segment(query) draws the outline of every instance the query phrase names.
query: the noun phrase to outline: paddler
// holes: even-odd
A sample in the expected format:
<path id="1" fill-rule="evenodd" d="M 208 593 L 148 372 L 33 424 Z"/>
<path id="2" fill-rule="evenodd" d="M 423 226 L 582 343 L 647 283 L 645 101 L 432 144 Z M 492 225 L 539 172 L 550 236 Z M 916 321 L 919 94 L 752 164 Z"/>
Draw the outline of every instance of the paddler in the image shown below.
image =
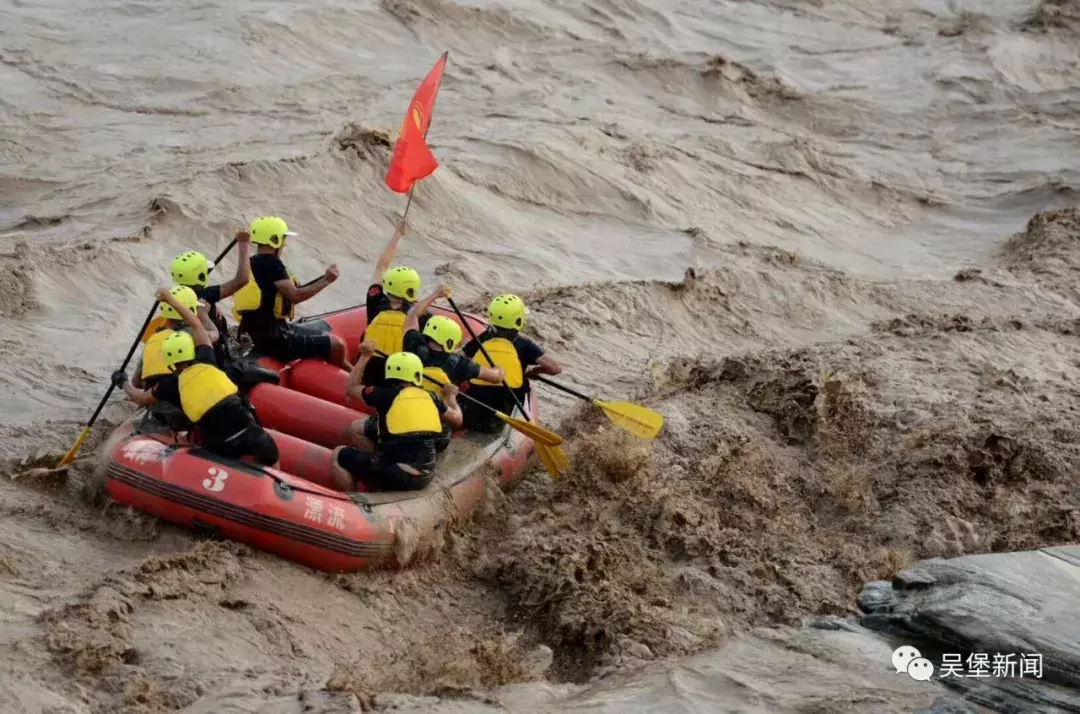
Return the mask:
<path id="1" fill-rule="evenodd" d="M 175 257 L 170 266 L 170 271 L 174 283 L 191 288 L 199 299 L 209 306 L 209 318 L 216 329 L 218 336 L 213 342 L 218 366 L 223 369 L 232 361 L 228 346 L 228 324 L 217 307 L 217 303 L 235 294 L 249 282 L 251 274 L 249 259 L 251 237 L 248 231 L 242 229 L 235 232 L 238 255 L 237 273 L 229 280 L 217 285 L 208 285 L 209 271 L 213 266 L 202 253 L 195 251 L 186 251 Z"/>
<path id="2" fill-rule="evenodd" d="M 165 362 L 162 347 L 167 338 L 179 331 L 189 331 L 181 316 L 168 301 L 160 301 L 160 316 L 166 320 L 146 342 L 135 368 L 132 386 L 142 390 L 153 390 L 158 382 L 171 374 Z M 195 292 L 189 287 L 176 285 L 168 291 L 172 300 L 193 312 L 197 312 L 201 323 L 210 335 L 215 338 L 219 335 L 210 317 L 209 305 L 199 300 Z M 145 403 L 135 400 L 141 405 L 150 407 L 150 414 L 163 423 L 174 428 L 183 428 L 187 426 L 180 409 L 160 400 Z"/>
<path id="3" fill-rule="evenodd" d="M 250 240 L 258 246 L 256 254 L 250 258 L 251 279 L 234 295 L 234 305 L 240 320 L 240 329 L 250 336 L 255 347 L 259 352 L 286 362 L 304 358 L 322 359 L 347 370 L 353 366 L 347 361 L 345 343 L 334 335 L 318 333 L 288 322 L 294 316 L 294 306 L 313 297 L 339 278 L 339 270 L 336 264 L 328 267 L 322 277 L 310 284 L 300 287 L 279 257 L 288 237 L 298 235 L 289 230 L 285 221 L 279 217 L 268 216 L 255 219 L 249 226 Z"/>
<path id="4" fill-rule="evenodd" d="M 536 375 L 559 375 L 562 371 L 561 365 L 532 340 L 520 334 L 528 311 L 523 300 L 518 295 L 505 294 L 494 297 L 488 308 L 489 326 L 464 348 L 463 352 L 482 366 L 491 365 L 479 349 L 481 343 L 496 365 L 504 369 L 506 383 L 523 403 L 530 389 L 528 379 Z M 488 380 L 481 377 L 469 380 L 468 395 L 509 415 L 514 408 L 516 402 L 499 380 Z M 467 403 L 463 411 L 465 428 L 473 431 L 494 432 L 503 428 L 503 424 L 488 411 Z"/>
<path id="5" fill-rule="evenodd" d="M 451 296 L 449 286 L 442 284 L 433 292 L 412 306 L 407 315 L 404 327 L 403 349 L 419 356 L 425 368 L 423 373 L 443 384 L 448 383 L 458 385 L 473 379 L 480 379 L 500 384 L 505 375 L 503 368 L 499 367 L 482 366 L 457 352 L 462 342 L 462 328 L 452 319 L 439 315 L 430 316 L 421 332 L 420 319 L 437 299 Z M 450 444 L 452 430 L 448 425 L 444 425 L 443 431 L 436 443 L 436 451 L 441 452 Z M 435 394 L 441 389 L 435 382 L 425 379 L 422 386 Z"/>
<path id="6" fill-rule="evenodd" d="M 341 446 L 334 449 L 331 468 L 335 485 L 341 491 L 354 491 L 357 477 L 378 490 L 397 491 L 421 490 L 433 479 L 436 460 L 436 443 L 445 422 L 452 428 L 461 427 L 462 415 L 456 399 L 457 387 L 449 382 L 441 390 L 442 397 L 421 388 L 424 368 L 420 358 L 411 352 L 392 353 L 384 360 L 385 386 L 363 386 L 359 379 L 376 350 L 370 342 L 360 344 L 361 356 L 349 378 L 348 396 L 362 401 L 377 412 L 373 428 L 363 437 L 364 420 L 354 423 L 356 434 L 353 446 Z"/>
<path id="7" fill-rule="evenodd" d="M 164 361 L 171 374 L 158 382 L 152 390 L 139 390 L 127 382 L 123 371 L 114 372 L 113 381 L 136 403 L 145 406 L 162 400 L 179 407 L 190 422 L 199 427 L 203 448 L 225 458 L 251 460 L 267 466 L 276 466 L 279 459 L 278 449 L 273 439 L 257 422 L 240 397 L 238 388 L 217 365 L 211 336 L 194 313 L 183 305 L 167 290 L 159 290 L 157 296 L 179 313 L 191 332 L 178 331 L 168 337 L 162 345 Z"/>
<path id="8" fill-rule="evenodd" d="M 398 245 L 406 230 L 405 224 L 401 221 L 380 256 L 373 271 L 366 299 L 367 327 L 360 340 L 371 342 L 376 349 L 386 354 L 402 351 L 406 316 L 417 299 L 421 285 L 421 279 L 417 271 L 407 266 L 389 267 L 396 253 Z M 371 386 L 381 386 L 384 382 L 384 358 L 376 356 L 369 361 L 361 383 Z M 429 316 L 426 312 L 421 314 L 420 321 L 421 327 Z"/>

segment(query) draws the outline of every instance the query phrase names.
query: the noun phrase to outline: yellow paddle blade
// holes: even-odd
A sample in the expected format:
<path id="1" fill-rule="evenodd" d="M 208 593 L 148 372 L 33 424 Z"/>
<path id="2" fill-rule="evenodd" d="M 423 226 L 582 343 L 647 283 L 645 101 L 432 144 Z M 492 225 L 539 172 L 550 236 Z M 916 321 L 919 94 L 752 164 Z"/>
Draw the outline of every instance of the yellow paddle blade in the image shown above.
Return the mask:
<path id="1" fill-rule="evenodd" d="M 74 460 L 81 446 L 89 434 L 90 432 L 90 426 L 86 426 L 82 430 L 80 434 L 67 454 L 61 459 L 56 468 L 58 468 Z"/>
<path id="2" fill-rule="evenodd" d="M 622 401 L 614 402 L 605 402 L 594 399 L 593 404 L 602 409 L 611 421 L 621 428 L 638 437 L 651 440 L 657 436 L 663 424 L 663 417 L 660 413 L 637 404 Z"/>
<path id="3" fill-rule="evenodd" d="M 569 459 L 559 446 L 545 446 L 540 444 L 536 444 L 536 452 L 542 464 L 551 476 L 553 480 L 557 480 L 558 476 L 562 473 L 569 470 L 570 466 Z"/>
<path id="4" fill-rule="evenodd" d="M 554 464 L 557 470 L 561 473 L 569 470 L 570 466 L 570 461 L 565 453 L 561 448 L 556 446 L 557 447 L 543 447 Z"/>
<path id="5" fill-rule="evenodd" d="M 148 325 L 141 336 L 140 341 L 144 344 L 158 331 L 167 323 L 166 318 L 159 316 L 153 319 Z"/>
<path id="6" fill-rule="evenodd" d="M 551 448 L 559 448 L 557 447 L 548 447 L 540 444 L 536 444 L 536 452 L 542 464 L 553 480 L 557 480 L 560 470 L 556 461 L 551 452 Z"/>
<path id="7" fill-rule="evenodd" d="M 562 438 L 556 434 L 545 429 L 535 424 L 511 417 L 502 412 L 496 411 L 498 418 L 516 430 L 530 437 L 535 443 L 547 446 L 558 446 L 563 442 Z"/>

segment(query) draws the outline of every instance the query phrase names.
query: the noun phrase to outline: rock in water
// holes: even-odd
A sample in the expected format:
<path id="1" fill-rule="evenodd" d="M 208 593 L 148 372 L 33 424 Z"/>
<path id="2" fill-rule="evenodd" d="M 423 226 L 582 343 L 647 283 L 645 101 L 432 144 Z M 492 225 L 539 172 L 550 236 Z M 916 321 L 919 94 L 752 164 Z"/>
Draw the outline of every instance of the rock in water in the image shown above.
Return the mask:
<path id="1" fill-rule="evenodd" d="M 898 635 L 902 644 L 911 644 L 936 665 L 935 679 L 942 677 L 942 655 L 959 656 L 961 664 L 939 681 L 961 692 L 969 701 L 1004 712 L 1061 711 L 1080 712 L 1080 613 L 1075 606 L 1080 600 L 1080 546 L 1063 546 L 1018 553 L 979 555 L 922 561 L 892 581 L 890 591 L 883 593 L 882 582 L 869 583 L 859 598 L 861 607 L 869 614 L 861 619 L 864 626 Z M 971 655 L 987 655 L 990 676 L 995 672 L 994 655 L 1014 655 L 1002 663 L 998 673 L 1012 676 L 970 677 L 984 668 L 968 661 Z M 1032 671 L 1023 671 L 1022 658 L 1032 667 L 1041 659 L 1041 679 Z"/>

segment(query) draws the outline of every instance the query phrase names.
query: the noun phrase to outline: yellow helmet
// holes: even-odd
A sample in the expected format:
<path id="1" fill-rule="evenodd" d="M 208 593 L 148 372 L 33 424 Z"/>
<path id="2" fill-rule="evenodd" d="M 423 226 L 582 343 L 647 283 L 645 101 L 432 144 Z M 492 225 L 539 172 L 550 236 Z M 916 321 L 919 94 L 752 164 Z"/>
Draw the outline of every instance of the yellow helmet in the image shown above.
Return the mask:
<path id="1" fill-rule="evenodd" d="M 421 285 L 421 280 L 417 271 L 411 268 L 403 266 L 397 266 L 388 270 L 384 273 L 382 283 L 383 291 L 388 295 L 410 301 L 416 301 Z"/>
<path id="2" fill-rule="evenodd" d="M 409 352 L 397 352 L 387 356 L 385 367 L 385 378 L 405 381 L 422 387 L 424 367 L 421 360 L 416 354 Z"/>
<path id="3" fill-rule="evenodd" d="M 173 281 L 179 285 L 191 287 L 203 287 L 207 285 L 209 269 L 213 266 L 202 253 L 195 251 L 187 251 L 174 258 L 170 268 Z"/>
<path id="4" fill-rule="evenodd" d="M 528 311 L 523 300 L 518 296 L 511 294 L 504 294 L 495 297 L 490 303 L 488 312 L 490 322 L 497 327 L 514 330 L 521 330 L 525 324 L 525 317 Z"/>
<path id="5" fill-rule="evenodd" d="M 180 305 L 196 314 L 198 308 L 198 298 L 195 292 L 189 287 L 181 285 L 174 285 L 170 290 L 170 292 Z M 181 320 L 183 319 L 177 311 L 171 306 L 164 302 L 160 302 L 161 316 L 167 319 L 174 320 Z"/>
<path id="6" fill-rule="evenodd" d="M 427 321 L 422 334 L 436 342 L 448 352 L 454 352 L 462 341 L 462 331 L 460 326 L 454 321 L 444 316 L 439 315 L 430 317 Z"/>
<path id="7" fill-rule="evenodd" d="M 290 231 L 284 219 L 274 216 L 265 216 L 256 219 L 250 223 L 249 232 L 253 243 L 265 245 L 278 249 L 283 246 L 286 237 L 298 235 L 294 232 Z"/>
<path id="8" fill-rule="evenodd" d="M 164 356 L 164 362 L 170 371 L 175 371 L 175 366 L 180 363 L 195 360 L 195 345 L 193 337 L 188 332 L 178 332 L 166 338 L 162 345 Z"/>

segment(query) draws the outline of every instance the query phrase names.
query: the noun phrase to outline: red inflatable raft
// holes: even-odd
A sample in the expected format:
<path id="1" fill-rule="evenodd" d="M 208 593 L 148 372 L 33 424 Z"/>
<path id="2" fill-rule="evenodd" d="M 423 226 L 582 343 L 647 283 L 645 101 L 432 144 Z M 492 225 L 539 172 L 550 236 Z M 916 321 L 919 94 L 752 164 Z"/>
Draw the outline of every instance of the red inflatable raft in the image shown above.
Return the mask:
<path id="1" fill-rule="evenodd" d="M 503 488 L 513 483 L 523 470 L 533 446 L 532 440 L 507 427 L 499 434 L 456 433 L 449 447 L 439 456 L 436 477 L 423 491 L 344 494 L 331 488 L 330 468 L 331 448 L 342 443 L 343 429 L 366 414 L 344 405 L 345 372 L 322 361 L 302 360 L 287 365 L 253 354 L 260 365 L 278 370 L 281 384 L 258 384 L 247 393 L 261 423 L 273 435 L 282 456 L 279 470 L 219 457 L 191 442 L 188 434 L 167 431 L 141 410 L 114 432 L 106 482 L 113 500 L 190 529 L 239 541 L 323 571 L 350 572 L 393 560 L 406 525 L 411 538 L 428 536 L 468 513 L 482 500 L 488 476 Z M 354 360 L 366 321 L 363 306 L 316 317 L 306 323 L 310 329 L 333 332 L 345 341 Z M 485 323 L 470 316 L 474 329 L 482 329 Z M 531 400 L 525 408 L 536 413 Z"/>

